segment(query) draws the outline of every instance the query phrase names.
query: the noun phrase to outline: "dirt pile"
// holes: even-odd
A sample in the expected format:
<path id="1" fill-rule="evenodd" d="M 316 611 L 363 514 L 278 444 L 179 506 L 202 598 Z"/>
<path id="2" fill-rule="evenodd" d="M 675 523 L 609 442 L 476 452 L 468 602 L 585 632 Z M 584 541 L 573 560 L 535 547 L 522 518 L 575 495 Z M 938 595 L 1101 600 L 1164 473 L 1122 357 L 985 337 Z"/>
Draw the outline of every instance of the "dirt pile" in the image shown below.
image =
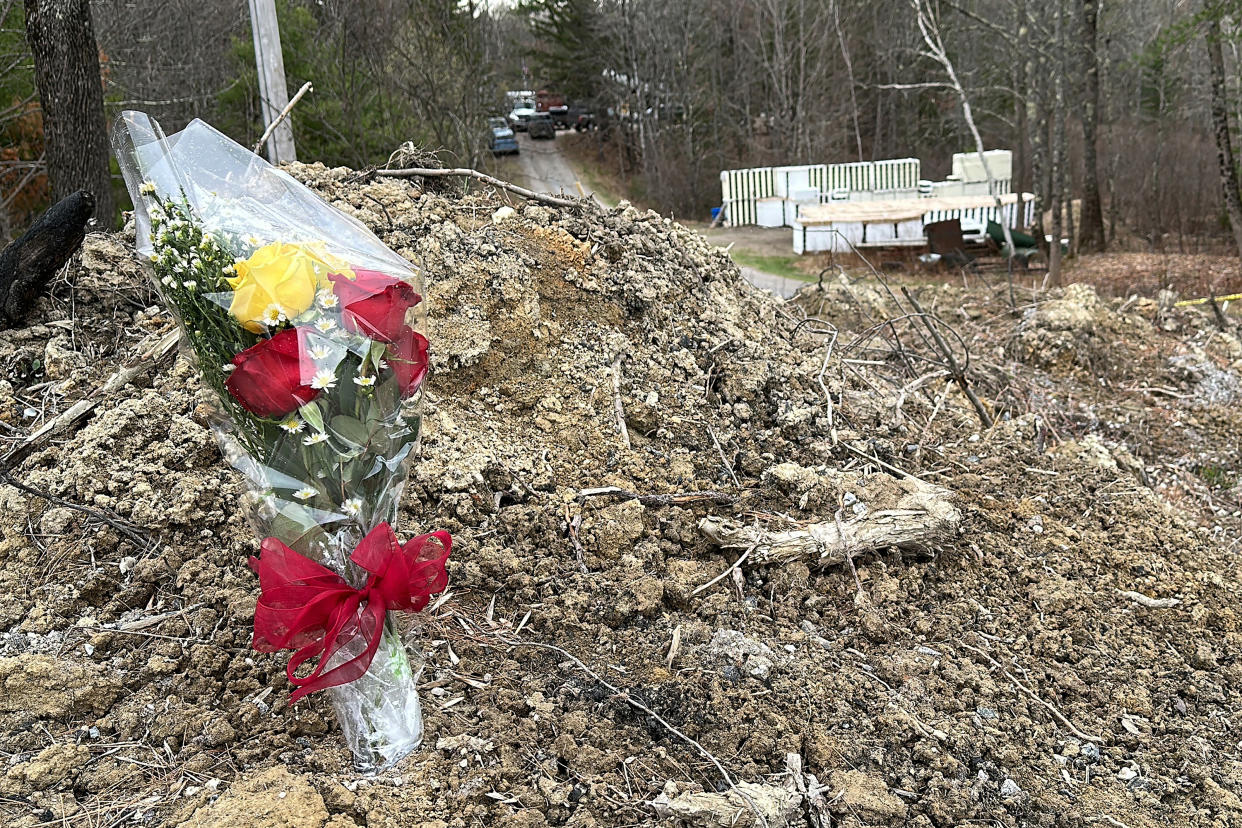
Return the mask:
<path id="1" fill-rule="evenodd" d="M 0 747 L 10 759 L 0 778 L 0 812 L 18 826 L 60 821 L 218 825 L 386 826 L 720 824 L 854 825 L 1081 825 L 1107 816 L 1130 825 L 1238 823 L 1242 768 L 1235 760 L 1238 699 L 1237 520 L 1169 505 L 1172 475 L 1176 434 L 1234 423 L 1226 405 L 1141 391 L 1119 393 L 1108 423 L 1066 398 L 1057 418 L 987 384 L 1031 350 L 1009 346 L 1048 322 L 994 313 L 991 296 L 926 294 L 972 342 L 999 424 L 982 430 L 967 400 L 940 379 L 909 389 L 886 382 L 895 356 L 849 344 L 888 300 L 878 285 L 863 312 L 846 292 L 819 296 L 812 315 L 747 287 L 722 251 L 665 219 L 626 208 L 590 215 L 421 192 L 414 185 L 304 165 L 295 173 L 427 271 L 434 369 L 422 451 L 404 502 L 404 531 L 443 527 L 456 535 L 449 600 L 422 624 L 427 745 L 391 773 L 357 779 L 322 698 L 289 708 L 283 661 L 248 650 L 256 582 L 244 562 L 258 545 L 234 507 L 241 486 L 215 452 L 193 369 L 170 360 L 101 401 L 86 419 L 33 450 L 1 488 Z M 0 333 L 0 418 L 11 446 L 89 393 L 170 320 L 151 304 L 124 238 L 96 236 L 30 328 Z M 699 528 L 707 517 L 775 533 L 810 532 L 822 548 L 868 522 L 889 520 L 918 486 L 956 491 L 949 540 L 902 551 L 888 544 L 856 558 L 857 572 L 810 557 L 737 561 Z M 1177 396 L 1205 379 L 1167 362 L 1192 344 L 1224 376 L 1238 375 L 1204 318 L 1181 314 L 1176 333 L 1148 321 L 1130 373 L 1154 365 Z M 1030 361 L 1045 397 L 1079 394 L 1091 369 L 1076 358 L 1047 371 Z M 1236 443 L 1220 446 L 1219 484 L 1228 483 Z M 1161 439 L 1141 443 L 1138 423 L 1164 423 Z"/>

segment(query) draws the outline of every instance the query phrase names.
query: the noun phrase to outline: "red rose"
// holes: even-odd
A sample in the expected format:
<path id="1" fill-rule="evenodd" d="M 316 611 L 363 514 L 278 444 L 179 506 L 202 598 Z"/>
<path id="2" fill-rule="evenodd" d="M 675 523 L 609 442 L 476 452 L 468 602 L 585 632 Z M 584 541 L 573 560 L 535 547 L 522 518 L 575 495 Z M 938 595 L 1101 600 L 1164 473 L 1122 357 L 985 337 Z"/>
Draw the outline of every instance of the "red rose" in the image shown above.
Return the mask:
<path id="1" fill-rule="evenodd" d="M 415 332 L 410 327 L 405 326 L 389 347 L 387 359 L 396 377 L 403 397 L 409 397 L 419 388 L 428 370 L 428 340 L 423 336 Z"/>
<path id="2" fill-rule="evenodd" d="M 329 276 L 341 305 L 345 329 L 384 342 L 394 342 L 401 334 L 406 322 L 406 312 L 422 300 L 408 283 L 380 272 L 355 268 L 355 278 L 351 279 L 346 275 L 334 273 Z"/>
<path id="3" fill-rule="evenodd" d="M 294 328 L 281 331 L 269 339 L 263 340 L 236 355 L 231 362 L 235 367 L 226 382 L 226 388 L 245 409 L 261 417 L 273 418 L 288 414 L 316 398 L 321 392 L 310 385 L 316 370 L 315 364 L 303 346 L 304 331 Z"/>

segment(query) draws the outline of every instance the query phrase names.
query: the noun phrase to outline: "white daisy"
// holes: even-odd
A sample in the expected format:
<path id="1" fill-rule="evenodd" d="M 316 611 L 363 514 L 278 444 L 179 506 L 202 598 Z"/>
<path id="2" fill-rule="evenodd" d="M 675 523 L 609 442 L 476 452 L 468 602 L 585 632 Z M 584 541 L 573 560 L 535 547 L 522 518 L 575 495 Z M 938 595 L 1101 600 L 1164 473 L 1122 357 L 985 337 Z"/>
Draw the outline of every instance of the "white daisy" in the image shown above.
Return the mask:
<path id="1" fill-rule="evenodd" d="M 194 280 L 188 280 L 183 282 L 183 287 L 188 290 L 194 290 L 197 286 L 197 282 Z"/>
<path id="2" fill-rule="evenodd" d="M 140 186 L 140 193 L 144 195 L 153 195 L 156 191 L 156 186 L 154 182 L 150 181 L 144 181 Z"/>
<path id="3" fill-rule="evenodd" d="M 320 307 L 327 309 L 336 307 L 339 303 L 338 297 L 330 290 L 324 289 L 318 292 L 317 297 L 317 301 Z"/>
<path id="4" fill-rule="evenodd" d="M 227 374 L 231 373 L 235 370 L 236 366 L 230 363 L 221 366 L 222 373 Z"/>
<path id="5" fill-rule="evenodd" d="M 327 345 L 318 344 L 310 347 L 308 350 L 309 355 L 315 360 L 323 360 L 331 356 L 332 351 Z"/>
<path id="6" fill-rule="evenodd" d="M 353 379 L 354 383 L 363 388 L 368 388 L 374 386 L 376 379 L 374 376 L 358 376 Z"/>
<path id="7" fill-rule="evenodd" d="M 284 310 L 279 304 L 272 303 L 262 313 L 259 321 L 263 324 L 269 327 L 273 327 L 288 319 Z"/>
<path id="8" fill-rule="evenodd" d="M 362 502 L 360 498 L 351 498 L 342 503 L 341 509 L 349 516 L 353 517 L 358 515 L 362 507 Z"/>
<path id="9" fill-rule="evenodd" d="M 315 496 L 319 493 L 314 487 L 307 486 L 293 493 L 293 496 L 301 500 L 306 500 Z"/>
<path id="10" fill-rule="evenodd" d="M 317 432 L 308 436 L 303 439 L 303 445 L 310 446 L 325 442 L 329 439 L 327 434 L 323 432 Z"/>
<path id="11" fill-rule="evenodd" d="M 324 369 L 316 372 L 311 382 L 311 387 L 315 389 L 330 389 L 335 386 L 336 378 L 335 373 L 331 370 Z"/>
<path id="12" fill-rule="evenodd" d="M 153 253 L 149 257 L 150 261 L 153 263 L 158 263 L 159 259 L 158 255 Z"/>
<path id="13" fill-rule="evenodd" d="M 333 330 L 336 326 L 336 322 L 330 318 L 324 317 L 315 322 L 315 327 L 321 332 L 326 333 Z"/>
<path id="14" fill-rule="evenodd" d="M 303 421 L 296 417 L 291 417 L 280 423 L 280 428 L 289 433 L 298 433 L 302 431 L 305 425 Z"/>

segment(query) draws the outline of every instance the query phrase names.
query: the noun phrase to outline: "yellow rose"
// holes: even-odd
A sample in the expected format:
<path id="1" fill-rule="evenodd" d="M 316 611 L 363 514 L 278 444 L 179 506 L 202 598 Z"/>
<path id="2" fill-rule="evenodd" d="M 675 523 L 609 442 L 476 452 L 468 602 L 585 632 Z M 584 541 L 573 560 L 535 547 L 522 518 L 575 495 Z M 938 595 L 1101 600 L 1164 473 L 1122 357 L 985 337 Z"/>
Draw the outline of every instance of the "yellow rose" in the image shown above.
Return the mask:
<path id="1" fill-rule="evenodd" d="M 281 243 L 274 243 L 258 248 L 248 259 L 235 264 L 236 276 L 227 280 L 234 293 L 229 310 L 248 331 L 263 333 L 269 324 L 299 316 L 313 305 L 318 288 L 329 284 L 327 277 L 332 268 L 329 264 L 303 246 Z"/>
<path id="2" fill-rule="evenodd" d="M 303 244 L 303 249 L 310 255 L 327 264 L 331 273 L 345 274 L 351 280 L 355 279 L 355 274 L 347 260 L 329 251 L 324 243 L 319 241 L 315 241 Z"/>

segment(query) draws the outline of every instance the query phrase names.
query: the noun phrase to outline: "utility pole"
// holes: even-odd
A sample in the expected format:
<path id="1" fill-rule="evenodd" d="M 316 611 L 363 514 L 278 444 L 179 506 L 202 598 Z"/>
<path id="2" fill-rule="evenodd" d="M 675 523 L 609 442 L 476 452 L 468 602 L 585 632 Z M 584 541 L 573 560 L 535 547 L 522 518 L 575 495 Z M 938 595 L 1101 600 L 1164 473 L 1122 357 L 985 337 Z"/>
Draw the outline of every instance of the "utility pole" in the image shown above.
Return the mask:
<path id="1" fill-rule="evenodd" d="M 254 46 L 258 75 L 260 97 L 264 127 L 270 126 L 289 103 L 275 4 L 275 0 L 249 0 Z M 276 128 L 266 145 L 267 158 L 272 164 L 297 161 L 290 118 L 286 118 Z"/>

